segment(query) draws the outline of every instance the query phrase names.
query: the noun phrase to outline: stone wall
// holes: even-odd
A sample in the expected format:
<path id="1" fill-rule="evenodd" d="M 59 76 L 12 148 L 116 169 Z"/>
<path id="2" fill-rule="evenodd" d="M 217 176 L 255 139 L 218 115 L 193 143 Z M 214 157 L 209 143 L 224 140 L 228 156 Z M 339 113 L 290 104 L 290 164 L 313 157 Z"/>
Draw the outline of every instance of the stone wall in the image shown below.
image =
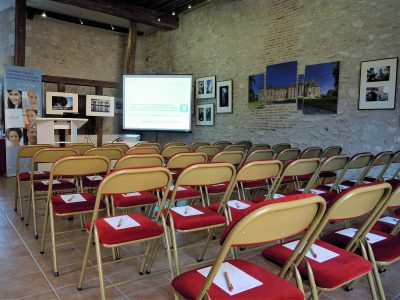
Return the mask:
<path id="1" fill-rule="evenodd" d="M 301 148 L 312 145 L 325 147 L 334 144 L 342 145 L 347 153 L 366 151 L 377 152 L 383 150 L 400 148 L 399 121 L 399 104 L 395 110 L 375 111 L 358 111 L 360 62 L 364 61 L 398 56 L 400 47 L 400 0 L 338 0 L 334 1 L 308 0 L 216 0 L 180 17 L 180 28 L 170 32 L 158 32 L 145 38 L 146 56 L 145 71 L 157 73 L 193 73 L 194 78 L 216 74 L 218 81 L 233 79 L 233 114 L 216 114 L 214 127 L 193 126 L 193 134 L 159 134 L 158 141 L 163 142 L 174 139 L 187 141 L 204 140 L 208 141 L 249 139 L 257 143 L 266 142 L 273 144 L 287 141 Z M 340 72 L 338 113 L 334 115 L 304 115 L 296 109 L 295 105 L 277 105 L 258 110 L 247 109 L 248 89 L 248 76 L 265 72 L 266 64 L 297 60 L 300 74 L 304 72 L 304 65 L 340 60 Z M 155 134 L 144 134 L 144 139 L 155 140 Z M 202 100 L 197 103 L 215 103 L 215 100 Z M 399 99 L 399 83 L 398 79 L 397 94 Z"/>

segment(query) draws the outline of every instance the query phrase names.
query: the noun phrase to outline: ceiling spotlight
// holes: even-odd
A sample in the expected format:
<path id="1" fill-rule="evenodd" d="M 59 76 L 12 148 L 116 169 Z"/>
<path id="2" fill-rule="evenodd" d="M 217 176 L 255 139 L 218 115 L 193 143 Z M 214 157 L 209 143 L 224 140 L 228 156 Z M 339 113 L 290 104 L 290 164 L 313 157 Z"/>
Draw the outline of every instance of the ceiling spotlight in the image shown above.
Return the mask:
<path id="1" fill-rule="evenodd" d="M 43 17 L 47 17 L 46 12 L 44 10 L 41 15 Z"/>
<path id="2" fill-rule="evenodd" d="M 83 24 L 83 22 L 80 18 L 79 21 L 82 26 Z"/>
<path id="3" fill-rule="evenodd" d="M 111 23 L 111 30 L 114 30 L 115 29 L 113 25 Z"/>
<path id="4" fill-rule="evenodd" d="M 188 6 L 188 9 L 191 9 L 192 7 L 192 5 L 190 3 Z"/>
<path id="5" fill-rule="evenodd" d="M 161 18 L 157 18 L 157 21 L 160 22 L 161 20 Z"/>
<path id="6" fill-rule="evenodd" d="M 174 16 L 176 15 L 176 12 L 174 11 L 173 10 L 171 14 Z"/>

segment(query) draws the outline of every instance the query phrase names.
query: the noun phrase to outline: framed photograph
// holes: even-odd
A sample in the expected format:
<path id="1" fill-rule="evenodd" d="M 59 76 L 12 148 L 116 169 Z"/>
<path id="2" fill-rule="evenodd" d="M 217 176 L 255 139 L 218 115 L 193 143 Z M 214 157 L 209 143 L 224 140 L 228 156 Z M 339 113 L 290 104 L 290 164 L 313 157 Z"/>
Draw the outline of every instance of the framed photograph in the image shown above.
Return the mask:
<path id="1" fill-rule="evenodd" d="M 358 110 L 377 109 L 395 109 L 396 87 L 398 58 L 396 57 L 392 58 L 370 61 L 365 61 L 361 63 L 360 88 L 360 94 Z"/>
<path id="2" fill-rule="evenodd" d="M 201 105 L 196 105 L 196 125 L 201 126 L 213 126 L 214 124 L 214 104 L 203 104 Z"/>
<path id="3" fill-rule="evenodd" d="M 233 112 L 232 105 L 232 80 L 227 81 L 217 82 L 217 106 L 216 113 L 231 113 Z"/>
<path id="4" fill-rule="evenodd" d="M 208 76 L 210 77 L 205 77 L 196 79 L 196 99 L 202 99 L 215 98 L 216 94 L 216 90 L 215 86 L 216 80 L 216 76 Z"/>
<path id="5" fill-rule="evenodd" d="M 46 114 L 55 115 L 62 115 L 65 113 L 78 113 L 78 94 L 71 93 L 53 92 L 46 92 Z"/>
<path id="6" fill-rule="evenodd" d="M 86 115 L 89 116 L 115 117 L 114 116 L 115 105 L 115 101 L 114 97 L 108 96 L 90 95 L 86 95 Z"/>

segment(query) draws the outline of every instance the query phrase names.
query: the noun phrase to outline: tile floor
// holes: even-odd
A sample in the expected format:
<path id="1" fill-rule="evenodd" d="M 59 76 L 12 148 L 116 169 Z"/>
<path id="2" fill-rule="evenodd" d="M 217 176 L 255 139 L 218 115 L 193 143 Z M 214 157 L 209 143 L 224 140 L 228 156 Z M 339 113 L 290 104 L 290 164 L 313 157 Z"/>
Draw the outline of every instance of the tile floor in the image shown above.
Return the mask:
<path id="1" fill-rule="evenodd" d="M 84 243 L 76 243 L 59 247 L 58 252 L 59 277 L 53 277 L 50 243 L 46 243 L 46 254 L 39 254 L 40 240 L 34 240 L 32 224 L 26 228 L 14 210 L 14 198 L 15 178 L 7 178 L 0 177 L 0 254 L 0 299 L 99 299 L 100 295 L 97 268 L 88 269 L 83 291 L 78 291 L 76 289 L 85 247 Z M 105 267 L 106 281 L 109 283 L 130 278 L 138 278 L 135 282 L 108 289 L 107 294 L 107 299 L 174 299 L 170 283 L 171 279 L 168 270 L 168 265 L 165 253 L 160 252 L 152 271 L 153 273 L 164 270 L 168 271 L 161 275 L 139 276 L 138 271 L 140 264 L 140 259 L 136 259 L 126 262 L 118 263 Z M 381 275 L 387 299 L 400 299 L 400 262 L 398 262 Z M 363 278 L 355 287 L 352 292 L 346 292 L 340 289 L 334 292 L 321 294 L 320 299 L 370 299 L 367 281 Z M 265 262 L 259 254 L 259 249 L 242 254 L 243 257 L 272 271 L 277 271 L 275 267 Z M 58 242 L 77 241 L 86 239 L 86 232 L 78 232 L 63 234 L 57 237 Z M 182 264 L 195 263 L 194 249 L 186 248 L 180 254 Z M 63 219 L 56 220 L 58 230 L 72 229 L 78 226 L 77 218 L 73 222 Z M 121 251 L 123 258 L 129 254 L 136 255 L 142 251 L 143 247 L 139 245 L 124 247 Z M 207 252 L 206 259 L 212 259 L 218 251 L 218 244 L 214 243 L 212 248 Z M 185 243 L 191 243 L 199 239 L 199 235 L 192 237 L 184 237 L 180 239 Z M 96 261 L 94 249 L 90 255 L 90 264 L 94 265 Z M 104 250 L 104 256 L 111 260 L 111 251 Z M 38 217 L 39 233 L 42 227 L 43 217 Z M 43 209 L 39 209 L 39 214 L 43 215 Z"/>

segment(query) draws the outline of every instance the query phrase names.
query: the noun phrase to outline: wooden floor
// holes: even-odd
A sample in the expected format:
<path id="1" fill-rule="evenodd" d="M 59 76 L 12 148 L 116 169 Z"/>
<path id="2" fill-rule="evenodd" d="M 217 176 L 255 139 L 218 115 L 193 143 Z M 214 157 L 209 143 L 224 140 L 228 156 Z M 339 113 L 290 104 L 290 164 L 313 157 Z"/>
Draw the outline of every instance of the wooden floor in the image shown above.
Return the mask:
<path id="1" fill-rule="evenodd" d="M 14 210 L 14 186 L 15 178 L 7 179 L 0 177 L 0 224 L 1 228 L 0 241 L 0 299 L 98 299 L 100 294 L 96 268 L 88 269 L 83 291 L 76 291 L 77 283 L 83 257 L 84 244 L 76 243 L 66 246 L 61 246 L 58 250 L 59 269 L 60 277 L 53 277 L 51 250 L 47 243 L 45 254 L 39 254 L 39 246 L 40 240 L 35 240 L 33 236 L 33 225 L 26 227 Z M 107 290 L 108 299 L 173 299 L 173 294 L 170 284 L 171 280 L 168 270 L 168 265 L 165 253 L 160 251 L 153 269 L 153 273 L 164 270 L 168 271 L 161 275 L 149 277 L 137 275 L 141 259 L 135 259 L 129 262 L 117 263 L 105 268 L 106 279 L 108 283 L 133 277 L 138 279 L 138 281 Z M 400 262 L 398 262 L 381 275 L 387 299 L 400 299 Z M 334 292 L 321 294 L 320 299 L 371 299 L 366 279 L 362 279 L 351 292 L 346 292 L 340 289 Z M 276 268 L 264 260 L 260 255 L 260 249 L 243 253 L 243 257 L 269 270 L 276 272 Z M 84 240 L 88 237 L 85 232 L 79 232 L 63 234 L 58 237 L 58 242 Z M 180 254 L 182 264 L 194 263 L 197 248 L 186 248 Z M 58 230 L 78 228 L 78 219 L 74 222 L 63 219 L 56 220 Z M 137 254 L 144 250 L 142 246 L 137 245 L 122 248 L 122 255 Z M 204 236 L 202 235 L 181 237 L 179 243 L 194 243 Z M 206 255 L 206 259 L 212 259 L 218 251 L 219 247 L 218 243 L 214 242 Z M 96 261 L 93 248 L 90 258 L 90 262 L 93 266 Z M 104 250 L 104 256 L 111 259 L 111 252 Z M 39 216 L 39 233 L 42 226 L 43 218 Z M 43 216 L 43 204 L 38 212 Z"/>

